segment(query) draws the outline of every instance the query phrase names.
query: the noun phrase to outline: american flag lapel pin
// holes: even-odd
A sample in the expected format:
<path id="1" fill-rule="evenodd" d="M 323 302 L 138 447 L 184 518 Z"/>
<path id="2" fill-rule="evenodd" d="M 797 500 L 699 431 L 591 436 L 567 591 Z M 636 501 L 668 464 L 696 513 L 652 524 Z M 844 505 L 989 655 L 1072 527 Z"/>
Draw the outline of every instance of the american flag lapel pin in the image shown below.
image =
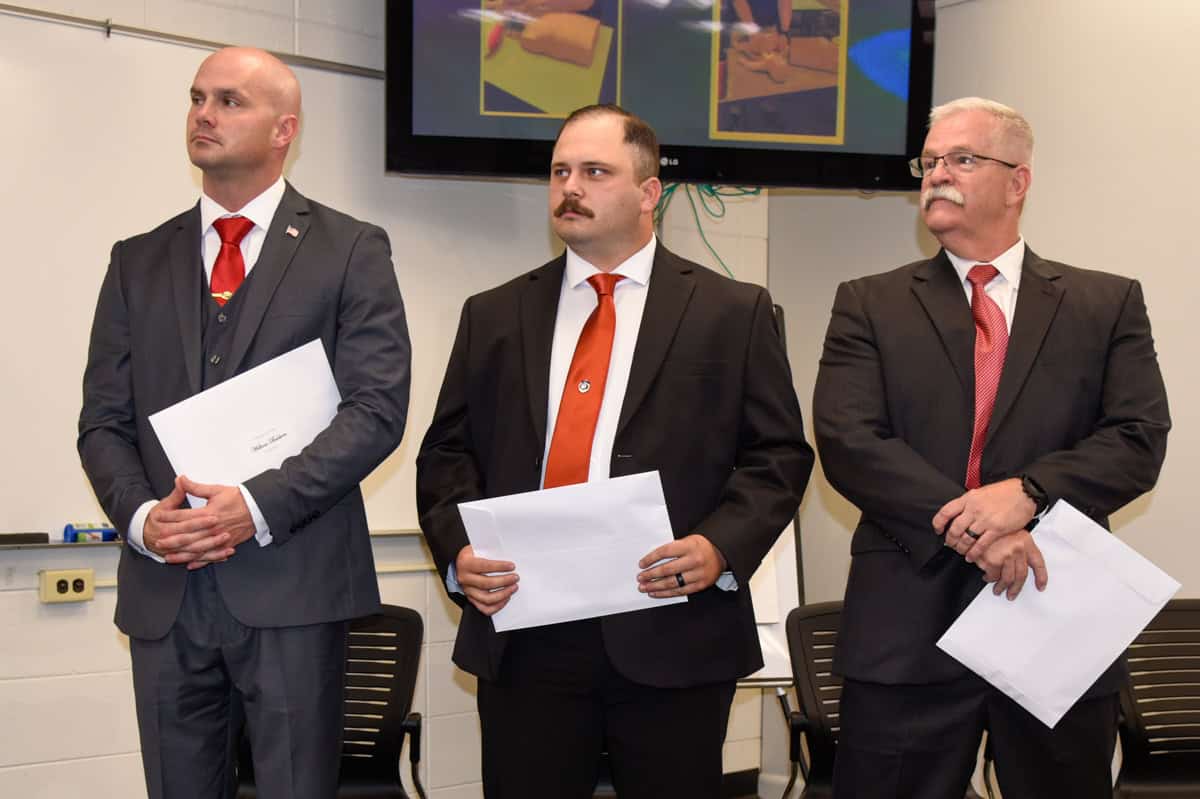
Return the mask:
<path id="1" fill-rule="evenodd" d="M 293 238 L 297 238 L 299 234 L 299 230 L 295 227 L 291 225 L 288 225 L 285 232 L 288 236 Z"/>

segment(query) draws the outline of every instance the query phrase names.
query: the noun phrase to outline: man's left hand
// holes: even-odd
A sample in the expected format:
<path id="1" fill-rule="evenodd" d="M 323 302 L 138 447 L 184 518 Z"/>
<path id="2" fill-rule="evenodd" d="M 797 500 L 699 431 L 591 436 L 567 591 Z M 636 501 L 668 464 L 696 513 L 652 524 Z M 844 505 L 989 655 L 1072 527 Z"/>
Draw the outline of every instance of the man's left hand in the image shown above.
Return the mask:
<path id="1" fill-rule="evenodd" d="M 655 598 L 664 598 L 681 596 L 698 592 L 711 587 L 727 566 L 725 558 L 707 538 L 698 534 L 693 534 L 657 547 L 639 561 L 639 568 L 645 570 L 638 574 L 638 590 Z M 665 559 L 671 559 L 651 568 L 652 564 Z"/>
<path id="2" fill-rule="evenodd" d="M 1018 478 L 1011 478 L 970 490 L 943 506 L 932 519 L 932 527 L 939 533 L 944 532 L 946 545 L 958 551 L 968 562 L 975 563 L 987 548 L 1000 538 L 1026 528 L 1036 511 L 1035 503 L 1026 495 Z"/>
<path id="3" fill-rule="evenodd" d="M 229 539 L 219 550 L 209 553 L 188 564 L 188 570 L 200 569 L 212 562 L 219 562 L 228 558 L 223 554 L 255 536 L 256 529 L 251 515 L 239 487 L 211 484 L 201 484 L 193 481 L 185 476 L 181 476 L 180 482 L 184 490 L 189 494 L 207 500 L 206 510 L 215 515 L 217 519 L 214 531 L 228 533 Z"/>

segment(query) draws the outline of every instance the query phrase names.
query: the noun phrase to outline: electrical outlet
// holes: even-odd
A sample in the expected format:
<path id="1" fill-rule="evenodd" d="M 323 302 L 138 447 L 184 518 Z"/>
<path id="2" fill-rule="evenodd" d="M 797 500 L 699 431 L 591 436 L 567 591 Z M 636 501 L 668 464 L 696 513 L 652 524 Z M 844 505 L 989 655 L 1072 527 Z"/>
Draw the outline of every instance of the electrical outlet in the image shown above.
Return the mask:
<path id="1" fill-rule="evenodd" d="M 94 569 L 39 570 L 39 598 L 42 603 L 60 603 L 86 601 L 94 599 L 95 583 Z"/>

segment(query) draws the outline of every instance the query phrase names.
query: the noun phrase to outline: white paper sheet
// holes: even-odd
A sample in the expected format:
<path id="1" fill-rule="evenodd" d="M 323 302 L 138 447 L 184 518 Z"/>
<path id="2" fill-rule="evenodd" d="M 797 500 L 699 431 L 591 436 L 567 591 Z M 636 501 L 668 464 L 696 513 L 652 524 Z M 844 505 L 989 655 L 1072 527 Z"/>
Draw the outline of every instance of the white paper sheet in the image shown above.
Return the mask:
<path id="1" fill-rule="evenodd" d="M 268 469 L 278 467 L 285 458 L 297 454 L 331 423 L 341 398 L 320 339 L 316 339 L 150 416 L 149 420 L 174 470 L 198 482 L 234 486 Z M 188 495 L 193 508 L 203 506 L 206 500 Z"/>
<path id="2" fill-rule="evenodd" d="M 459 504 L 459 510 L 476 556 L 513 562 L 520 577 L 519 589 L 492 619 L 497 631 L 510 630 L 651 608 L 686 601 L 686 597 L 655 599 L 637 590 L 638 561 L 656 547 L 674 540 L 658 472 L 640 474 Z"/>
<path id="3" fill-rule="evenodd" d="M 1005 693 L 1048 726 L 1052 728 L 1113 661 L 1119 656 L 1179 589 L 1179 583 L 1075 508 L 1060 499 L 1038 525 L 1033 536 L 1046 562 L 1049 582 L 1044 593 L 1035 590 L 1032 570 L 1018 598 L 1011 602 L 985 588 L 938 641 L 938 646 Z"/>

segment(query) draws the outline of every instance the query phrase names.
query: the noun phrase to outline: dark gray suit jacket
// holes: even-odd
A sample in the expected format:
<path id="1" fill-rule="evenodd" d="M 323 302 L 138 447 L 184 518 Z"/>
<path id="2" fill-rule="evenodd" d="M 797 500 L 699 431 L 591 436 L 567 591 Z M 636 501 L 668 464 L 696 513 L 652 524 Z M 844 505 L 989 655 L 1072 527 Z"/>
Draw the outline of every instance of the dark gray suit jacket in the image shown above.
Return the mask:
<path id="1" fill-rule="evenodd" d="M 264 548 L 251 538 L 227 562 L 213 565 L 224 601 L 241 623 L 258 627 L 291 626 L 346 619 L 375 611 L 380 602 L 359 482 L 399 445 L 408 408 L 410 349 L 404 312 L 385 231 L 306 199 L 288 185 L 243 293 L 232 345 L 230 373 L 245 371 L 317 337 L 322 340 L 343 400 L 331 425 L 298 455 L 245 482 L 270 527 L 273 543 Z M 175 475 L 148 421 L 148 416 L 201 390 L 201 316 L 206 289 L 200 254 L 200 215 L 198 205 L 147 233 L 115 244 L 99 297 L 86 367 L 78 446 L 85 470 L 110 521 L 123 530 L 141 503 L 169 494 Z M 184 567 L 159 564 L 125 546 L 118 575 L 117 625 L 130 636 L 153 639 L 166 635 L 176 616 L 187 576 Z"/>
<path id="2" fill-rule="evenodd" d="M 982 587 L 981 571 L 944 546 L 930 524 L 939 507 L 963 493 L 974 411 L 974 322 L 956 271 L 943 251 L 932 259 L 842 284 L 837 291 L 815 390 L 814 428 L 824 470 L 832 485 L 863 512 L 851 544 L 852 559 L 835 665 L 846 677 L 881 683 L 932 683 L 962 676 L 964 667 L 934 646 L 936 641 Z M 1055 499 L 1063 498 L 1099 522 L 1154 486 L 1165 452 L 1170 416 L 1141 289 L 1135 280 L 1044 260 L 1027 248 L 1004 368 L 982 455 L 983 484 L 1027 473 Z M 1093 691 L 1115 691 L 1118 670 L 1111 668 Z"/>
<path id="3" fill-rule="evenodd" d="M 713 588 L 692 595 L 687 603 L 602 618 L 602 631 L 609 658 L 626 677 L 648 686 L 685 686 L 735 679 L 759 668 L 762 662 L 748 586 L 751 574 L 794 516 L 815 458 L 804 437 L 801 415 L 768 293 L 760 287 L 734 282 L 668 252 L 658 244 L 610 465 L 612 477 L 659 470 L 675 538 L 694 533 L 705 535 L 724 555 L 741 588 L 733 593 Z M 418 509 L 422 528 L 442 577 L 467 541 L 457 503 L 538 489 L 545 441 L 551 347 L 565 263 L 564 255 L 534 271 L 467 300 L 433 420 L 417 460 Z M 494 680 L 507 638 L 459 594 L 450 595 L 464 607 L 453 660 L 468 672 Z"/>

